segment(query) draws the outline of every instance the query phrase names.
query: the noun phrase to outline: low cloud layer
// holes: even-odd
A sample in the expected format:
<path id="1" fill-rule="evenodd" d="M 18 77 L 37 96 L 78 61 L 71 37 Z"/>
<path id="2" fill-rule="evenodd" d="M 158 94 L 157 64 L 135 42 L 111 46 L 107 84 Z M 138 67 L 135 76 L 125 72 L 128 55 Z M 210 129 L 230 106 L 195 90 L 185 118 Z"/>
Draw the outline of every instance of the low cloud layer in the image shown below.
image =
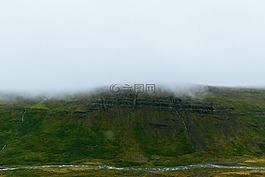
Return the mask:
<path id="1" fill-rule="evenodd" d="M 183 1 L 159 1 L 155 0 L 139 1 L 105 0 L 89 1 L 81 0 L 77 1 L 63 0 L 54 1 L 50 0 L 43 1 L 23 0 L 0 1 L 0 91 L 52 91 L 57 92 L 61 91 L 84 90 L 104 85 L 109 85 L 117 83 L 146 83 L 193 84 L 228 86 L 265 86 L 265 59 L 265 53 L 263 47 L 265 43 L 265 2 L 261 0 L 252 1 L 244 0 L 231 0 L 215 1 L 207 0 L 197 1 L 193 0 Z"/>

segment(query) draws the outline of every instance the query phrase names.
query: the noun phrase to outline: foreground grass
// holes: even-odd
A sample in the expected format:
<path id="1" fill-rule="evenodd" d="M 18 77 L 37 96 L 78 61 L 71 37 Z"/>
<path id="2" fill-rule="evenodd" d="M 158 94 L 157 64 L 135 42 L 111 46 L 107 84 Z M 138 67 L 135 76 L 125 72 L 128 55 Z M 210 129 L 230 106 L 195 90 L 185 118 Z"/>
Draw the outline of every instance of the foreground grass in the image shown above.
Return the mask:
<path id="1" fill-rule="evenodd" d="M 222 169 L 214 168 L 206 169 L 208 168 L 202 169 L 196 169 L 173 171 L 156 172 L 134 171 L 129 171 L 113 170 L 101 169 L 79 168 L 45 168 L 43 169 L 30 169 L 10 171 L 0 171 L 0 177 L 8 177 L 17 176 L 21 177 L 25 176 L 40 177 L 45 177 L 49 176 L 56 177 L 85 176 L 116 177 L 125 176 L 129 177 L 132 176 L 155 177 L 188 177 L 186 176 L 195 177 L 200 177 L 213 176 L 224 177 L 229 176 L 227 177 L 244 176 L 255 176 L 253 177 L 265 176 L 265 170 L 257 170 L 235 169 Z M 265 166 L 265 157 L 258 158 L 254 157 L 244 156 L 238 164 L 238 165 L 249 166 Z M 94 160 L 85 164 L 96 165 L 100 165 L 103 163 L 99 160 Z"/>
<path id="2" fill-rule="evenodd" d="M 259 170 L 244 170 L 232 169 L 234 170 L 228 169 L 197 169 L 180 171 L 162 172 L 152 172 L 130 171 L 107 170 L 90 169 L 66 168 L 68 169 L 46 169 L 24 170 L 0 172 L 0 177 L 7 177 L 18 176 L 22 177 L 26 176 L 37 177 L 44 177 L 48 176 L 57 177 L 83 176 L 89 176 L 112 177 L 129 176 L 158 177 L 181 177 L 194 176 L 198 177 L 213 176 L 223 177 L 230 176 L 252 176 L 256 177 L 265 176 L 265 171 Z"/>

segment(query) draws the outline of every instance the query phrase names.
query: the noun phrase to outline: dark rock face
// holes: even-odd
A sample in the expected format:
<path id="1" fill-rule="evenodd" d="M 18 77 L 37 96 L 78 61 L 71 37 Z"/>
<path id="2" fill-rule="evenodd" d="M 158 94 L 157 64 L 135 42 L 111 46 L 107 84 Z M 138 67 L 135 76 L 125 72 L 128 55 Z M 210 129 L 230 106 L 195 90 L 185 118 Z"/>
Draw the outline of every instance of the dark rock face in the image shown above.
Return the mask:
<path id="1" fill-rule="evenodd" d="M 57 117 L 64 117 L 69 115 L 71 113 L 69 111 L 61 110 L 55 110 L 57 111 L 52 111 L 49 116 L 50 118 Z"/>
<path id="2" fill-rule="evenodd" d="M 115 95 L 111 96 L 101 97 L 97 99 L 91 100 L 90 104 L 88 104 L 87 108 L 87 112 L 99 110 L 107 110 L 113 108 L 127 108 L 133 111 L 137 109 L 145 108 L 147 107 L 151 107 L 157 110 L 165 110 L 170 112 L 177 113 L 184 111 L 188 113 L 199 113 L 202 117 L 206 115 L 212 115 L 214 118 L 222 120 L 229 119 L 231 116 L 229 109 L 216 106 L 212 106 L 214 105 L 205 101 L 200 103 L 200 101 L 196 102 L 193 100 L 186 98 L 180 98 L 171 96 L 167 97 L 148 97 L 146 98 L 138 97 L 138 95 L 131 95 L 127 96 L 123 95 Z"/>
<path id="3" fill-rule="evenodd" d="M 11 109 L 13 110 L 11 111 L 18 112 L 24 112 L 25 108 L 21 107 L 16 107 Z"/>
<path id="4" fill-rule="evenodd" d="M 78 111 L 74 111 L 72 114 L 73 118 L 86 118 L 87 117 L 87 113 L 86 112 Z"/>

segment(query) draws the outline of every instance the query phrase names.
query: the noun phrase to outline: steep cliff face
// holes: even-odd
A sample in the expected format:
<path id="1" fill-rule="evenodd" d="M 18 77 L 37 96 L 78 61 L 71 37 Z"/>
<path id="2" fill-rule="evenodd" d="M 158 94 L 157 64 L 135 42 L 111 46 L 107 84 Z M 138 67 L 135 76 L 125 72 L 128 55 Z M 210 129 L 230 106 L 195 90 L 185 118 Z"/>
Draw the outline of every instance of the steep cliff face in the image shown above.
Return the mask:
<path id="1" fill-rule="evenodd" d="M 209 87 L 207 93 L 198 93 L 195 98 L 186 95 L 178 96 L 167 93 L 159 93 L 151 95 L 145 94 L 121 93 L 116 94 L 102 93 L 93 96 L 83 95 L 68 97 L 64 99 L 34 100 L 21 100 L 11 104 L 1 104 L 0 111 L 1 130 L 0 147 L 6 147 L 0 151 L 1 165 L 10 164 L 66 162 L 84 162 L 94 159 L 102 159 L 108 162 L 123 165 L 175 165 L 197 163 L 217 159 L 231 159 L 244 155 L 259 156 L 265 154 L 265 91 L 250 89 L 230 89 Z"/>

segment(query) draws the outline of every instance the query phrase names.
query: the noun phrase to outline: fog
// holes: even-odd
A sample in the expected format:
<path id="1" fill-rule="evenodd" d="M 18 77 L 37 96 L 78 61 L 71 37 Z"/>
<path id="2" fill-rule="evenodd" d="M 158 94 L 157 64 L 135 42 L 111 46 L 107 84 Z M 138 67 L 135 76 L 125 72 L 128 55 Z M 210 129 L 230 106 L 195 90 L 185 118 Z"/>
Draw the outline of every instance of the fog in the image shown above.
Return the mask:
<path id="1" fill-rule="evenodd" d="M 163 83 L 170 84 L 192 84 L 222 86 L 265 86 L 265 49 L 265 1 L 259 0 L 252 1 L 246 0 L 224 0 L 220 1 L 206 0 L 169 0 L 165 1 L 149 0 L 90 0 L 47 0 L 43 1 L 29 0 L 0 0 L 0 91 L 25 91 L 29 92 L 50 91 L 54 92 L 86 90 L 100 86 L 106 86 L 117 83 L 146 84 L 152 83 L 157 84 Z"/>

